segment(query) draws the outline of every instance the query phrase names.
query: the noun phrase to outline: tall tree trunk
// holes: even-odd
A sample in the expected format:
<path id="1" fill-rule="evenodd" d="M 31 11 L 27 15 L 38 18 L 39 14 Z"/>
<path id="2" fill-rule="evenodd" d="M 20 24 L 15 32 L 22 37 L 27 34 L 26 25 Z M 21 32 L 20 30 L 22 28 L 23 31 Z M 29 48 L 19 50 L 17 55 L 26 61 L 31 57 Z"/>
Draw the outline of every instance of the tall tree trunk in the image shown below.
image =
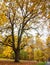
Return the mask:
<path id="1" fill-rule="evenodd" d="M 23 31 L 22 30 L 20 36 L 18 36 L 18 42 L 17 47 L 15 51 L 15 62 L 19 62 L 20 58 L 20 46 L 22 35 Z"/>
<path id="2" fill-rule="evenodd" d="M 15 52 L 15 62 L 19 62 L 20 58 L 20 48 L 21 38 L 19 38 L 18 41 L 17 47 L 14 52 Z"/>
<path id="3" fill-rule="evenodd" d="M 18 39 L 18 44 L 17 48 L 15 48 L 15 44 L 14 33 L 14 24 L 12 24 L 12 44 L 13 50 L 15 54 L 15 62 L 19 62 L 19 56 L 20 52 L 19 45 L 20 41 Z"/>
<path id="4" fill-rule="evenodd" d="M 14 51 L 15 55 L 15 62 L 19 62 L 20 54 L 20 49 L 19 48 Z"/>
<path id="5" fill-rule="evenodd" d="M 15 44 L 14 33 L 14 24 L 10 24 L 12 25 L 12 46 L 15 56 L 15 62 L 19 62 L 19 48 L 17 49 L 15 48 Z"/>
<path id="6" fill-rule="evenodd" d="M 14 33 L 14 24 L 12 24 L 12 42 L 13 50 L 15 54 L 15 62 L 19 62 L 20 54 L 20 45 L 22 36 L 23 30 L 24 29 L 20 30 L 19 28 L 18 35 L 18 43 L 17 41 L 18 45 L 17 43 L 17 48 L 15 48 L 15 44 Z"/>

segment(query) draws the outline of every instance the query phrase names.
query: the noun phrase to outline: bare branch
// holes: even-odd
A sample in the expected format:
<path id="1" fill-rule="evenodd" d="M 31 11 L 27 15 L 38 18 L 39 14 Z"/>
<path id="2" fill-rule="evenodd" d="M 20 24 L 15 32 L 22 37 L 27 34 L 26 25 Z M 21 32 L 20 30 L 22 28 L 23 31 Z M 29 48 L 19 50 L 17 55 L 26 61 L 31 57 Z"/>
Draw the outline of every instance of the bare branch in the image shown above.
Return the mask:
<path id="1" fill-rule="evenodd" d="M 38 13 L 33 16 L 33 12 L 31 15 L 28 19 L 27 21 L 26 19 L 26 23 L 25 21 L 24 26 L 32 19 L 33 19 L 37 16 L 43 12 L 40 12 Z"/>
<path id="2" fill-rule="evenodd" d="M 35 31 L 38 27 L 33 28 L 35 27 L 27 27 L 29 28 L 24 28 L 24 30 L 26 30 L 35 29 Z"/>
<path id="3" fill-rule="evenodd" d="M 30 34 L 31 37 L 33 35 L 29 33 L 28 33 L 25 31 L 24 30 L 24 35 L 25 33 L 28 38 Z"/>
<path id="4" fill-rule="evenodd" d="M 27 7 L 28 9 L 28 0 L 27 0 L 25 6 L 25 8 L 26 12 L 25 10 L 24 20 L 26 17 L 27 12 L 28 13 Z"/>

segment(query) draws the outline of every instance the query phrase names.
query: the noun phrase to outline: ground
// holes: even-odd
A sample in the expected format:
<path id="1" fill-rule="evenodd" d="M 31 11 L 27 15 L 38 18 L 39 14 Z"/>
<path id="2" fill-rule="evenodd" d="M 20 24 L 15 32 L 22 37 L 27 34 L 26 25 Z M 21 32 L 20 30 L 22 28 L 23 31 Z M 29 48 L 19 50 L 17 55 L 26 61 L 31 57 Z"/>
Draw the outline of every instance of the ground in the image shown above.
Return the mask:
<path id="1" fill-rule="evenodd" d="M 33 61 L 29 61 L 25 60 L 24 62 L 24 60 L 20 60 L 20 63 L 15 63 L 14 60 L 10 59 L 0 59 L 0 65 L 50 65 L 47 61 L 47 63 L 45 62 L 41 62 Z"/>
<path id="2" fill-rule="evenodd" d="M 12 61 L 0 61 L 0 65 L 37 65 L 37 62 L 31 61 L 21 61 L 20 63 L 16 63 Z"/>

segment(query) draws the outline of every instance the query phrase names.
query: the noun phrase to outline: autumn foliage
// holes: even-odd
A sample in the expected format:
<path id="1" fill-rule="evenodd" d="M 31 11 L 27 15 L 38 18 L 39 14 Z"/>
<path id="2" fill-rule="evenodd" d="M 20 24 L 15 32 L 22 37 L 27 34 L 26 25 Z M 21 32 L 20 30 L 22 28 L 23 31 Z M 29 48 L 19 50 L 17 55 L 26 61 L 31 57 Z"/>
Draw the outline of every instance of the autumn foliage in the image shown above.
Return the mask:
<path id="1" fill-rule="evenodd" d="M 43 31 L 43 28 L 46 26 L 44 26 L 46 22 L 48 22 L 47 24 L 48 28 L 47 26 L 48 30 L 49 30 L 50 27 L 49 26 L 50 22 L 49 24 L 50 14 L 50 0 L 2 0 L 4 1 L 0 3 L 0 41 L 1 47 L 3 44 L 3 52 L 2 50 L 4 57 L 6 57 L 10 58 L 10 57 L 15 59 L 15 62 L 19 62 L 19 59 L 23 58 L 24 59 L 33 60 L 42 61 L 46 61 L 50 58 L 49 54 L 47 54 L 50 50 L 50 37 L 48 34 L 48 39 L 47 37 L 46 42 L 43 42 L 41 38 L 41 36 L 44 34 L 40 34 L 44 32 L 41 32 L 39 34 L 39 30 L 42 30 Z M 35 36 L 35 39 L 37 40 L 33 41 L 34 40 L 34 36 L 33 35 L 29 33 L 32 29 L 35 33 L 36 30 L 36 35 L 38 36 Z M 41 21 L 42 18 L 43 21 Z M 40 20 L 40 23 L 39 21 Z"/>

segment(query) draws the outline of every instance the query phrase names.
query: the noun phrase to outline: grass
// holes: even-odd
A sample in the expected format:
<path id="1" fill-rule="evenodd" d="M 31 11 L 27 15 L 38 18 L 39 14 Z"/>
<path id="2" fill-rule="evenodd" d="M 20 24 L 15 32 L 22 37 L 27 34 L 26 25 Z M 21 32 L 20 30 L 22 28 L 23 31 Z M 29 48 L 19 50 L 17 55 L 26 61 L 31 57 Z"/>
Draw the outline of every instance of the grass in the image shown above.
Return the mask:
<path id="1" fill-rule="evenodd" d="M 36 65 L 45 65 L 47 63 L 45 62 L 40 62 Z"/>

